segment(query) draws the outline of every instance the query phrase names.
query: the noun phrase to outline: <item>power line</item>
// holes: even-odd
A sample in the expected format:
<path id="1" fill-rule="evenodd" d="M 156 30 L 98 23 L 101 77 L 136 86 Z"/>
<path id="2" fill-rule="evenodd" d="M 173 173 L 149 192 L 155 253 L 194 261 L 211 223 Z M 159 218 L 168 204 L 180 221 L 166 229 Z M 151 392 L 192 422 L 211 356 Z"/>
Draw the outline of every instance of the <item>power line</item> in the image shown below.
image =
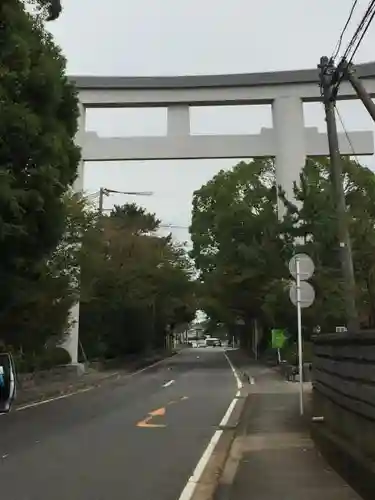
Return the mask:
<path id="1" fill-rule="evenodd" d="M 348 61 L 350 63 L 353 59 L 372 21 L 375 15 L 375 0 L 371 0 L 369 5 L 360 23 L 351 40 L 348 45 L 343 57 L 343 59 Z M 357 44 L 355 46 L 356 40 Z M 350 56 L 349 61 L 348 58 Z M 350 54 L 351 51 L 353 52 Z"/>
<path id="2" fill-rule="evenodd" d="M 100 194 L 98 190 L 97 192 L 91 193 L 85 195 L 87 199 L 88 198 L 97 198 L 99 195 Z"/>
<path id="3" fill-rule="evenodd" d="M 186 230 L 189 229 L 189 226 L 183 226 L 171 224 L 162 224 L 158 227 L 162 228 L 173 229 L 182 229 Z"/>
<path id="4" fill-rule="evenodd" d="M 349 13 L 349 15 L 345 24 L 342 30 L 332 56 L 332 60 L 336 59 L 340 50 L 343 41 L 343 37 L 351 21 L 356 7 L 358 3 L 358 0 L 354 0 L 353 4 Z"/>
<path id="5" fill-rule="evenodd" d="M 352 151 L 353 155 L 355 158 L 357 163 L 359 164 L 359 160 L 354 148 L 354 147 L 349 134 L 347 131 L 343 118 L 336 105 L 335 103 L 335 111 L 338 117 L 346 137 L 349 144 L 350 148 Z"/>
<path id="6" fill-rule="evenodd" d="M 337 95 L 339 88 L 341 83 L 344 78 L 345 72 L 341 69 L 345 66 L 350 65 L 362 42 L 375 16 L 375 0 L 371 0 L 371 1 L 365 13 L 354 34 L 349 42 L 340 62 L 334 72 L 334 77 L 336 80 L 333 91 L 333 95 Z"/>

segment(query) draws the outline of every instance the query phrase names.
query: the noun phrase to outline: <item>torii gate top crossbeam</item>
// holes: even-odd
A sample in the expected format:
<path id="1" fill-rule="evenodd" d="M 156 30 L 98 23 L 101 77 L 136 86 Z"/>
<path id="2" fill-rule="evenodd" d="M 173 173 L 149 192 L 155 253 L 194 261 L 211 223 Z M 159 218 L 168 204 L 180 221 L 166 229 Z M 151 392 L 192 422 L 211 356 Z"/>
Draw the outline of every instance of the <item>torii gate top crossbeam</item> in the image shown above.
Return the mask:
<path id="1" fill-rule="evenodd" d="M 293 95 L 307 102 L 321 101 L 318 69 L 306 69 L 302 70 L 241 74 L 217 75 L 138 77 L 73 76 L 69 77 L 76 85 L 79 91 L 81 103 L 89 107 L 162 107 L 177 103 L 200 106 L 209 105 L 262 104 L 271 104 L 275 98 L 285 95 Z M 375 97 L 375 62 L 357 65 L 357 73 L 363 82 L 367 91 L 371 96 Z M 351 85 L 347 82 L 342 82 L 338 99 L 356 99 L 357 97 Z"/>

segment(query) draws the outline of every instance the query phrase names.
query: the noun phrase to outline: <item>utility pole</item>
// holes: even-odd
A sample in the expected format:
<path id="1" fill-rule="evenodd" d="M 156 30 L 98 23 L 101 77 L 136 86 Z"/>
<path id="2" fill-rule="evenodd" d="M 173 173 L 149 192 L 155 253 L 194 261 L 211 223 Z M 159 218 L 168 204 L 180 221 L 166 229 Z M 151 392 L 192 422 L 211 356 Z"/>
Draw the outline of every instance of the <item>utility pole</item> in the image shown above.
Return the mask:
<path id="1" fill-rule="evenodd" d="M 104 200 L 104 196 L 107 195 L 105 188 L 101 187 L 99 193 L 99 208 L 98 206 L 99 214 L 102 215 L 103 213 L 103 208 Z"/>
<path id="2" fill-rule="evenodd" d="M 104 201 L 104 196 L 108 196 L 112 193 L 128 195 L 133 196 L 151 196 L 155 193 L 147 191 L 142 192 L 140 190 L 139 192 L 135 191 L 120 191 L 101 187 L 99 191 L 99 201 L 98 208 L 99 214 L 103 214 L 104 208 L 103 209 Z"/>
<path id="3" fill-rule="evenodd" d="M 347 329 L 350 331 L 359 331 L 359 321 L 355 302 L 356 290 L 353 263 L 345 196 L 343 185 L 343 176 L 341 158 L 339 148 L 337 128 L 335 114 L 335 106 L 337 91 L 335 87 L 336 68 L 328 57 L 322 57 L 319 64 L 320 74 L 320 80 L 325 111 L 331 166 L 331 178 L 333 186 L 334 199 L 336 207 L 337 225 L 337 230 L 341 263 L 344 281 L 344 290 L 345 304 L 347 319 Z"/>

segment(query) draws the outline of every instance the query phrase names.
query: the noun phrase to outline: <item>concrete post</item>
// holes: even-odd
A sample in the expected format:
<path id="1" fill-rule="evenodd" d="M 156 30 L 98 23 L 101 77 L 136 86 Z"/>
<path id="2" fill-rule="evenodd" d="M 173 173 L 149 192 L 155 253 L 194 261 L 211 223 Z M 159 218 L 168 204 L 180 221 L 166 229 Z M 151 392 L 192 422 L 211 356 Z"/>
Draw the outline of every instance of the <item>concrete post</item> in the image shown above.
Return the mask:
<path id="1" fill-rule="evenodd" d="M 272 106 L 276 153 L 275 158 L 277 185 L 281 187 L 289 201 L 296 203 L 293 188 L 294 182 L 299 182 L 300 176 L 306 160 L 306 143 L 303 110 L 303 104 L 300 98 L 292 97 L 287 97 L 275 98 Z M 283 202 L 279 199 L 278 206 L 279 219 L 282 219 L 286 211 Z"/>
<path id="2" fill-rule="evenodd" d="M 167 108 L 167 136 L 185 136 L 190 135 L 190 119 L 189 106 L 185 105 L 172 105 Z"/>
<path id="3" fill-rule="evenodd" d="M 70 354 L 72 364 L 78 364 L 79 332 L 79 301 L 73 305 L 69 313 L 69 318 L 70 326 L 69 331 L 65 339 L 63 346 Z M 83 142 L 85 133 L 86 119 L 86 115 L 84 106 L 80 104 L 79 107 L 80 113 L 78 125 L 78 129 L 75 140 L 80 147 L 83 147 Z M 78 174 L 76 180 L 73 185 L 73 190 L 78 193 L 83 192 L 84 178 L 84 162 L 81 158 L 78 168 Z"/>

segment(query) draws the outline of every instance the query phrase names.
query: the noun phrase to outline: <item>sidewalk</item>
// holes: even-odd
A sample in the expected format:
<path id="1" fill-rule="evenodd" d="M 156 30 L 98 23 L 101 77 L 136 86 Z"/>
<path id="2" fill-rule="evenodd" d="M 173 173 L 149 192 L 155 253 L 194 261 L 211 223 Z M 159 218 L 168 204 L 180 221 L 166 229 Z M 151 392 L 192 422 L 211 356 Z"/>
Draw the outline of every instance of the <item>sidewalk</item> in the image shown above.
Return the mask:
<path id="1" fill-rule="evenodd" d="M 315 448 L 309 434 L 307 422 L 299 416 L 299 383 L 284 381 L 276 370 L 253 362 L 245 371 L 254 378 L 253 385 L 249 385 L 249 393 L 240 428 L 234 441 L 215 496 L 215 500 L 359 500 L 359 496 L 330 468 Z M 304 384 L 306 392 L 306 406 L 309 401 L 310 384 Z"/>

